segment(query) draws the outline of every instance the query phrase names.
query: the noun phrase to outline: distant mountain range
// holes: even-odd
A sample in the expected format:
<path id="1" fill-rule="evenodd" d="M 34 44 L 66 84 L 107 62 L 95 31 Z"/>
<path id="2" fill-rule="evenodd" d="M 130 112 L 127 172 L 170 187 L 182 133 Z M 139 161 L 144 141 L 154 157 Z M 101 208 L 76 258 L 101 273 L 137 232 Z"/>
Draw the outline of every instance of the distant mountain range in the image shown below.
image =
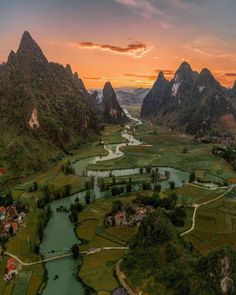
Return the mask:
<path id="1" fill-rule="evenodd" d="M 144 98 L 150 90 L 149 88 L 118 88 L 120 89 L 116 89 L 116 92 L 118 100 L 121 105 L 140 105 L 141 107 Z"/>
<path id="2" fill-rule="evenodd" d="M 142 88 L 124 87 L 119 87 L 121 88 L 116 88 L 114 89 L 116 93 L 117 99 L 121 106 L 122 105 L 137 105 L 141 106 L 144 98 L 150 90 L 149 88 Z M 102 99 L 103 93 L 102 95 L 103 90 L 99 89 L 97 89 L 97 99 L 100 100 Z M 96 90 L 91 89 L 90 92 L 91 93 L 92 93 Z"/>
<path id="3" fill-rule="evenodd" d="M 141 117 L 147 119 L 153 120 L 160 124 L 167 125 L 172 128 L 181 130 L 192 134 L 205 133 L 211 131 L 222 133 L 227 133 L 236 134 L 236 112 L 235 108 L 236 94 L 236 83 L 232 89 L 227 90 L 223 87 L 219 83 L 208 69 L 204 69 L 199 73 L 195 72 L 188 63 L 184 62 L 176 72 L 174 78 L 170 81 L 165 79 L 163 72 L 160 72 L 156 81 L 151 89 L 144 99 L 141 111 Z"/>
<path id="4" fill-rule="evenodd" d="M 73 73 L 69 65 L 65 67 L 57 63 L 49 62 L 38 45 L 32 38 L 29 32 L 25 32 L 22 37 L 19 48 L 16 53 L 12 51 L 9 56 L 7 62 L 0 66 L 0 123 L 1 127 L 0 140 L 0 166 L 7 167 L 8 170 L 20 175 L 25 171 L 32 172 L 36 170 L 42 169 L 49 158 L 55 157 L 55 154 L 63 154 L 70 145 L 75 147 L 92 133 L 96 136 L 99 132 L 101 122 L 115 123 L 122 123 L 127 119 L 118 102 L 110 84 L 106 86 L 104 90 L 105 94 L 102 108 L 99 108 L 93 101 L 91 97 L 77 73 Z"/>

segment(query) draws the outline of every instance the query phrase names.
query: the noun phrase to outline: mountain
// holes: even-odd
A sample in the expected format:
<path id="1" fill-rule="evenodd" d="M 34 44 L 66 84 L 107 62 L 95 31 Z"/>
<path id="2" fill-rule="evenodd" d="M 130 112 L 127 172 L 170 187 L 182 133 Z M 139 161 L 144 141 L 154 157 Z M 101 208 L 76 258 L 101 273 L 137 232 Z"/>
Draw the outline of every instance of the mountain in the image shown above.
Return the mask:
<path id="1" fill-rule="evenodd" d="M 73 74 L 69 64 L 65 67 L 56 63 L 49 62 L 36 42 L 34 41 L 29 32 L 24 32 L 18 49 L 16 53 L 12 51 L 9 56 L 7 62 L 0 67 L 0 122 L 1 126 L 0 143 L 0 166 L 6 166 L 9 170 L 18 174 L 24 173 L 24 170 L 29 172 L 42 169 L 48 159 L 54 156 L 56 151 L 59 154 L 64 152 L 68 143 L 77 142 L 87 136 L 90 132 L 97 133 L 99 129 L 99 124 L 94 110 L 89 101 L 89 95 L 77 73 Z"/>
<path id="2" fill-rule="evenodd" d="M 207 132 L 211 130 L 216 129 L 221 132 L 227 132 L 236 133 L 236 112 L 232 104 L 228 98 L 223 87 L 216 80 L 212 74 L 208 69 L 203 69 L 200 73 L 194 72 L 189 64 L 184 61 L 175 74 L 174 79 L 167 81 L 161 72 L 152 88 L 144 100 L 141 111 L 141 115 L 143 118 L 155 120 L 159 123 L 194 134 L 201 132 Z"/>
<path id="3" fill-rule="evenodd" d="M 180 236 L 179 232 L 162 212 L 158 210 L 147 216 L 142 222 L 135 237 L 131 241 L 129 247 L 129 252 L 124 258 L 121 264 L 122 271 L 125 273 L 126 280 L 128 284 L 136 293 L 153 295 L 160 294 L 192 295 L 225 294 L 235 294 L 236 282 L 236 270 L 235 266 L 236 260 L 236 253 L 234 249 L 227 247 L 211 252 L 206 256 L 201 256 L 194 248 L 192 244 Z"/>
<path id="4" fill-rule="evenodd" d="M 233 87 L 231 89 L 227 89 L 226 91 L 226 95 L 229 97 L 229 101 L 232 103 L 235 108 L 236 108 L 236 82 L 235 80 Z"/>
<path id="5" fill-rule="evenodd" d="M 105 122 L 107 123 L 120 124 L 128 121 L 128 119 L 125 114 L 118 101 L 117 98 L 116 94 L 110 82 L 107 82 L 104 87 L 103 90 L 103 95 L 101 104 L 103 112 L 103 117 Z"/>
<path id="6" fill-rule="evenodd" d="M 144 117 L 152 116 L 152 115 L 154 111 L 158 111 L 158 108 L 164 103 L 164 99 L 167 94 L 167 90 L 169 85 L 169 81 L 165 79 L 163 72 L 160 72 L 156 81 L 153 86 L 153 87 L 146 96 L 143 101 L 143 105 L 141 111 L 141 116 Z"/>
<path id="7" fill-rule="evenodd" d="M 236 97 L 236 82 L 235 80 L 233 87 L 230 89 L 229 90 L 230 96 L 235 97 Z"/>
<path id="8" fill-rule="evenodd" d="M 120 104 L 123 105 L 142 105 L 143 100 L 149 91 L 149 89 L 143 88 L 127 88 L 129 89 L 123 88 L 118 88 L 120 89 L 116 89 L 117 98 Z"/>

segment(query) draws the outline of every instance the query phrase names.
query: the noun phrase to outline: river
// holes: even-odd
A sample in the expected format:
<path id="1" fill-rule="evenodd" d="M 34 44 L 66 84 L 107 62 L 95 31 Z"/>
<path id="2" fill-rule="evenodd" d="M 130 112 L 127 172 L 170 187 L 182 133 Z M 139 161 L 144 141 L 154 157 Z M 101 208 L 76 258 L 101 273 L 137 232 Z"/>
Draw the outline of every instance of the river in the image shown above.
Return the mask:
<path id="1" fill-rule="evenodd" d="M 56 209 L 61 206 L 69 208 L 78 197 L 83 204 L 85 192 L 81 192 L 69 197 L 54 201 L 50 205 L 53 213 L 44 231 L 44 237 L 40 247 L 40 253 L 44 255 L 47 258 L 66 251 L 71 248 L 72 245 L 81 241 L 77 239 L 74 230 L 74 225 L 70 221 L 67 213 L 58 212 Z M 68 258 L 45 263 L 48 274 L 47 284 L 43 292 L 43 295 L 85 295 L 85 287 L 81 282 L 77 280 L 76 275 L 78 267 L 78 262 L 69 256 Z M 92 157 L 78 161 L 74 166 L 76 174 L 81 175 L 86 171 L 88 176 L 95 176 L 95 184 L 94 191 L 96 198 L 100 198 L 104 196 L 104 193 L 101 193 L 97 183 L 97 177 L 108 177 L 111 171 L 97 171 L 87 170 L 86 167 L 90 164 L 122 157 L 124 154 L 121 150 L 121 148 L 127 145 L 141 145 L 142 143 L 129 134 L 130 125 L 126 125 L 121 135 L 126 139 L 127 143 L 123 143 L 110 145 L 105 145 L 104 148 L 108 151 L 108 155 L 100 157 Z M 170 180 L 175 181 L 177 187 L 182 186 L 184 181 L 188 180 L 189 173 L 166 167 L 160 167 L 159 170 L 162 174 L 167 169 L 170 173 Z M 112 174 L 116 176 L 121 176 L 139 174 L 139 168 L 132 169 L 112 170 Z M 134 118 L 125 110 L 126 115 L 138 125 L 143 123 L 139 120 Z M 169 180 L 161 183 L 163 189 L 169 187 Z M 135 185 L 135 190 L 139 190 L 139 185 Z"/>

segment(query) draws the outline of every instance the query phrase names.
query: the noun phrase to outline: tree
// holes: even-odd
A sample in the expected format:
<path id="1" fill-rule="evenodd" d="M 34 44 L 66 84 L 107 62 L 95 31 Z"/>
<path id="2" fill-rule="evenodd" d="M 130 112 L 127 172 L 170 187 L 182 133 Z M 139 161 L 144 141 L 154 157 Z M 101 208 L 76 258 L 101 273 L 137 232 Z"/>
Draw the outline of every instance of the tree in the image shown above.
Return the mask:
<path id="1" fill-rule="evenodd" d="M 85 198 L 85 201 L 87 205 L 89 205 L 91 200 L 90 192 L 88 191 L 87 191 L 84 198 Z"/>
<path id="2" fill-rule="evenodd" d="M 175 208 L 175 209 L 172 213 L 170 217 L 171 221 L 175 226 L 182 227 L 184 226 L 186 217 L 187 216 L 186 209 L 184 206 L 179 207 Z"/>
<path id="3" fill-rule="evenodd" d="M 63 188 L 62 197 L 66 197 L 70 196 L 71 190 L 71 185 L 69 184 L 67 184 L 63 186 Z"/>
<path id="4" fill-rule="evenodd" d="M 167 170 L 164 172 L 166 177 L 169 178 L 170 174 L 171 173 Z"/>
<path id="5" fill-rule="evenodd" d="M 233 166 L 233 170 L 236 171 L 236 160 L 234 160 L 232 166 Z"/>
<path id="6" fill-rule="evenodd" d="M 13 192 L 9 191 L 6 193 L 5 202 L 5 206 L 9 206 L 13 205 L 14 199 L 13 201 L 12 193 Z"/>
<path id="7" fill-rule="evenodd" d="M 160 184 L 158 184 L 154 186 L 154 191 L 159 192 L 160 193 L 162 188 Z"/>
<path id="8" fill-rule="evenodd" d="M 79 257 L 80 251 L 78 244 L 74 244 L 71 248 L 71 251 L 74 259 L 77 259 Z"/>
<path id="9" fill-rule="evenodd" d="M 115 215 L 118 211 L 122 211 L 124 206 L 122 202 L 118 200 L 117 200 L 113 202 L 112 207 L 112 215 Z"/>
<path id="10" fill-rule="evenodd" d="M 151 169 L 152 171 L 151 166 L 148 166 L 144 169 L 146 169 L 146 173 L 151 173 Z"/>
<path id="11" fill-rule="evenodd" d="M 127 183 L 126 186 L 126 193 L 128 193 L 132 191 L 132 184 L 131 183 Z"/>
<path id="12" fill-rule="evenodd" d="M 38 184 L 39 183 L 35 182 L 33 184 L 34 191 L 37 191 L 38 189 Z"/>
<path id="13" fill-rule="evenodd" d="M 85 190 L 90 190 L 91 186 L 91 182 L 90 181 L 86 181 L 85 184 Z"/>
<path id="14" fill-rule="evenodd" d="M 95 187 L 94 186 L 95 181 L 95 177 L 94 176 L 90 176 L 90 180 L 91 188 Z"/>
<path id="15" fill-rule="evenodd" d="M 182 154 L 186 154 L 188 151 L 187 147 L 186 149 L 185 147 L 182 152 L 184 153 Z"/>
<path id="16" fill-rule="evenodd" d="M 170 184 L 170 188 L 171 190 L 175 189 L 175 182 L 174 181 L 170 181 L 169 184 Z"/>
<path id="17" fill-rule="evenodd" d="M 191 172 L 189 176 L 189 181 L 190 183 L 194 182 L 195 178 L 195 173 L 193 172 Z"/>

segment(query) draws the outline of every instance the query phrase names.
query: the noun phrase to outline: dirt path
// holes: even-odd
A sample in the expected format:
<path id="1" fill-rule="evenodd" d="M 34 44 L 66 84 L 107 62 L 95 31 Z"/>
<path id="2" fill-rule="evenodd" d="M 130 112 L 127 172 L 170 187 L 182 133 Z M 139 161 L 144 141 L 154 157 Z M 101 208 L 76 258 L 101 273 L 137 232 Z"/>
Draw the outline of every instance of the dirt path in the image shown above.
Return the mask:
<path id="1" fill-rule="evenodd" d="M 194 209 L 192 220 L 192 225 L 190 229 L 182 233 L 181 236 L 183 236 L 191 232 L 195 229 L 196 219 L 197 209 L 198 211 L 199 207 L 201 207 L 207 205 L 216 201 L 220 199 L 226 195 L 228 193 L 234 188 L 236 187 L 236 185 L 233 185 L 229 187 L 224 193 L 219 196 L 215 198 L 200 204 L 197 204 L 193 205 Z M 227 188 L 225 187 L 220 187 L 221 189 L 223 188 Z"/>
<path id="2" fill-rule="evenodd" d="M 125 280 L 125 276 L 123 272 L 121 272 L 120 267 L 122 260 L 123 259 L 119 260 L 117 264 L 116 265 L 116 274 L 119 281 L 122 286 L 127 292 L 130 295 L 136 295 L 138 294 L 134 292 L 128 285 Z"/>

